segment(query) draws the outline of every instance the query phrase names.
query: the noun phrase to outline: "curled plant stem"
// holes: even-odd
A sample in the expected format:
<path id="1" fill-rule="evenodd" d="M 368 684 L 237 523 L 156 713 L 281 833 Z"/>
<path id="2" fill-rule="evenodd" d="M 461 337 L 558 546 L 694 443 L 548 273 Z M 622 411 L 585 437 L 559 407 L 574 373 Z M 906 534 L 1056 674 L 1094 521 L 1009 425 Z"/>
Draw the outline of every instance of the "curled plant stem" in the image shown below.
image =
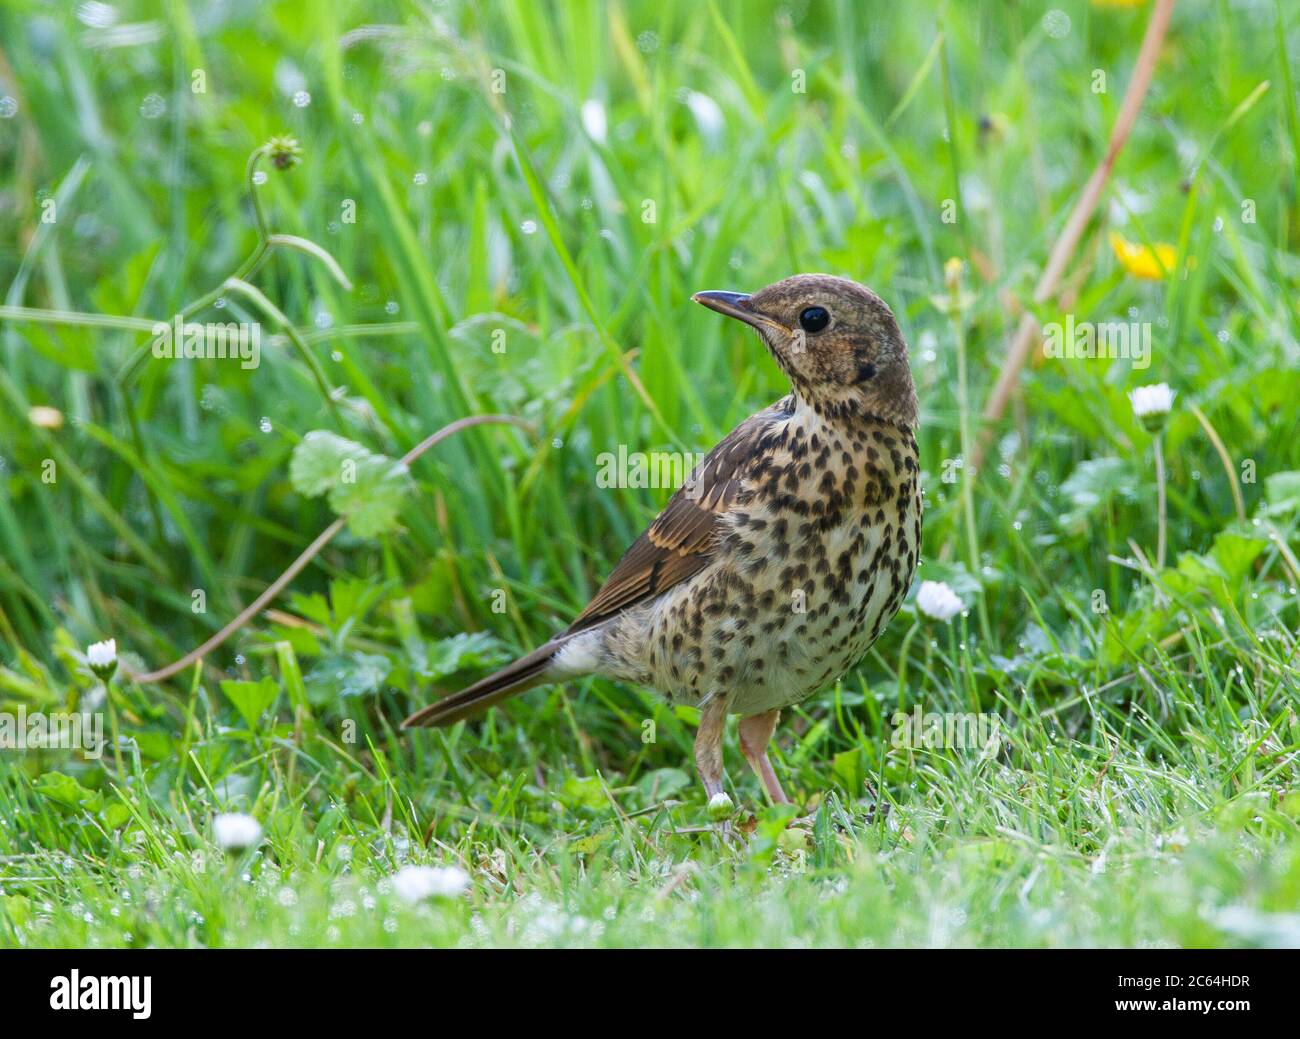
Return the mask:
<path id="1" fill-rule="evenodd" d="M 346 522 L 346 517 L 339 517 L 326 528 L 290 566 L 247 607 L 216 634 L 175 662 L 155 671 L 132 676 L 136 681 L 144 683 L 164 680 L 184 669 L 223 643 L 277 595 L 333 537 L 341 531 Z"/>
<path id="2" fill-rule="evenodd" d="M 339 428 L 343 428 L 342 417 L 324 369 L 284 313 L 277 307 L 258 289 L 242 279 L 232 277 L 225 282 L 223 288 L 241 294 L 258 306 L 262 312 L 276 321 L 297 350 L 310 371 L 323 398 Z"/>
<path id="3" fill-rule="evenodd" d="M 352 291 L 353 285 L 335 258 L 327 251 L 313 241 L 297 236 L 285 234 L 274 234 L 269 236 L 267 241 L 268 247 L 287 247 L 306 254 L 320 261 L 345 291 Z"/>
<path id="4" fill-rule="evenodd" d="M 258 239 L 253 251 L 228 279 L 203 296 L 187 305 L 179 312 L 182 320 L 206 309 L 222 296 L 230 279 L 245 280 L 255 272 L 264 260 L 270 248 L 270 237 L 267 231 L 264 215 L 253 179 L 257 164 L 267 151 L 264 146 L 252 151 L 246 167 L 246 182 L 248 194 L 253 210 Z M 128 361 L 117 375 L 117 382 L 123 390 L 137 375 L 140 367 L 149 355 L 152 344 L 145 342 Z"/>
<path id="5" fill-rule="evenodd" d="M 280 323 L 286 336 L 305 360 L 337 425 L 342 428 L 342 419 L 324 371 L 299 334 L 288 322 L 287 318 L 260 293 L 248 286 L 246 280 L 252 276 L 275 247 L 288 247 L 305 253 L 321 261 L 344 288 L 350 290 L 351 284 L 332 255 L 315 243 L 295 236 L 270 234 L 254 178 L 260 161 L 271 152 L 271 144 L 265 144 L 251 152 L 246 167 L 245 184 L 253 211 L 257 242 L 252 252 L 231 276 L 214 289 L 181 309 L 179 315 L 182 322 L 213 305 L 229 288 L 243 286 L 249 290 L 248 295 Z M 129 389 L 152 351 L 152 343 L 147 340 L 128 359 L 114 378 L 114 387 L 126 417 L 132 444 L 143 466 L 150 465 L 134 397 Z M 156 497 L 149 493 L 148 502 L 157 541 L 163 541 L 163 521 Z M 76 323 L 86 323 L 87 315 L 81 315 Z M 124 323 L 130 319 L 105 319 Z"/>
<path id="6" fill-rule="evenodd" d="M 162 682 L 190 666 L 221 645 L 277 596 L 283 589 L 345 526 L 348 517 L 340 516 L 322 531 L 312 542 L 259 596 L 218 632 L 199 646 L 172 663 L 154 671 L 130 676 L 138 683 Z M 401 462 L 408 465 L 442 440 L 466 428 L 483 424 L 505 424 L 514 425 L 530 433 L 535 431 L 530 424 L 514 416 L 488 414 L 471 416 L 457 420 L 439 429 L 402 456 Z"/>
<path id="7" fill-rule="evenodd" d="M 1158 532 L 1155 566 L 1156 571 L 1164 570 L 1166 556 L 1167 530 L 1166 493 L 1166 473 L 1164 461 L 1161 435 L 1157 433 L 1154 438 L 1154 456 L 1157 480 Z"/>
<path id="8" fill-rule="evenodd" d="M 267 152 L 266 144 L 251 153 L 246 169 L 246 181 L 247 191 L 253 211 L 258 240 L 253 250 L 229 278 L 203 296 L 181 309 L 180 318 L 184 320 L 206 309 L 217 301 L 227 290 L 231 282 L 245 282 L 257 271 L 273 249 L 286 247 L 309 254 L 323 262 L 332 275 L 346 289 L 351 289 L 351 283 L 335 259 L 325 250 L 314 242 L 291 235 L 270 234 L 253 177 L 258 164 Z M 149 355 L 152 344 L 146 341 L 126 363 L 117 376 L 118 386 L 124 389 L 137 375 L 140 367 Z"/>
<path id="9" fill-rule="evenodd" d="M 252 205 L 259 242 L 264 248 L 269 238 L 269 231 L 260 198 L 255 189 L 256 184 L 254 179 L 257 167 L 261 160 L 268 152 L 268 145 L 264 144 L 253 151 L 250 155 L 246 165 L 245 180 L 250 200 Z"/>

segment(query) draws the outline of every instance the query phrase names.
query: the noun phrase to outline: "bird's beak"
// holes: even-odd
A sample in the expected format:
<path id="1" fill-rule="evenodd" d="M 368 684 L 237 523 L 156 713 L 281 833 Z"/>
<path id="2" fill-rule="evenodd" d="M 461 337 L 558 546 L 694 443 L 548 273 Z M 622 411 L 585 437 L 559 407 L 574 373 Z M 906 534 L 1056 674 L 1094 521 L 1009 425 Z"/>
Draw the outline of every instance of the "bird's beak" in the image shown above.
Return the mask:
<path id="1" fill-rule="evenodd" d="M 717 312 L 734 318 L 757 328 L 764 322 L 768 320 L 758 313 L 750 306 L 751 295 L 743 293 L 711 290 L 694 293 L 691 300 Z"/>

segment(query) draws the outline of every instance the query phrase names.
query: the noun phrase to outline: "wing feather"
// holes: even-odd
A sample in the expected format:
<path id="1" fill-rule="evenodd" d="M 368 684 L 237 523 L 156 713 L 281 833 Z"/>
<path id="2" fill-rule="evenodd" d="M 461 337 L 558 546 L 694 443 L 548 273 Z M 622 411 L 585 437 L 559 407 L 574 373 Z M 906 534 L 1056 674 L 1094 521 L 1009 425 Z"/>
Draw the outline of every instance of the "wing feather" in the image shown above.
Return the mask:
<path id="1" fill-rule="evenodd" d="M 568 630 L 569 634 L 597 625 L 629 607 L 654 597 L 706 568 L 720 544 L 723 521 L 744 488 L 746 475 L 756 456 L 762 439 L 778 420 L 789 414 L 788 398 L 742 422 L 705 457 L 644 533 L 633 543 L 589 604 Z"/>

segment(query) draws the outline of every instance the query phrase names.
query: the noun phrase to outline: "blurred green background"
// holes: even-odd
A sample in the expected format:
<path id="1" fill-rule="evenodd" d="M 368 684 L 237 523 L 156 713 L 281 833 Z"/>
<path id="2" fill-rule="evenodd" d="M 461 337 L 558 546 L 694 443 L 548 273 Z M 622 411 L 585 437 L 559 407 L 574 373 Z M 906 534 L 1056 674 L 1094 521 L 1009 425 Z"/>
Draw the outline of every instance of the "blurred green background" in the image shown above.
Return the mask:
<path id="1" fill-rule="evenodd" d="M 484 624 L 485 589 L 506 585 L 530 638 L 578 606 L 664 494 L 595 492 L 595 456 L 606 450 L 707 449 L 738 420 L 784 391 L 779 372 L 752 340 L 686 301 L 701 287 L 755 289 L 796 270 L 832 270 L 876 287 L 896 309 L 910 342 L 922 401 L 925 468 L 960 456 L 957 369 L 949 321 L 932 304 L 948 256 L 968 261 L 969 408 L 977 410 L 1049 246 L 1108 138 L 1148 6 L 819 4 L 66 5 L 6 5 L 3 227 L 7 304 L 167 320 L 231 275 L 255 244 L 244 172 L 249 152 L 277 133 L 298 137 L 305 161 L 258 188 L 271 230 L 306 237 L 332 251 L 356 287 L 350 294 L 302 254 L 278 252 L 256 277 L 261 289 L 304 331 L 331 384 L 346 394 L 339 431 L 393 454 L 462 414 L 505 410 L 539 424 L 535 443 L 501 432 L 472 432 L 417 466 L 422 488 L 403 517 L 410 534 L 327 557 L 354 573 L 383 563 L 424 586 L 432 621 L 448 631 Z M 1125 366 L 1053 365 L 1031 380 L 1014 472 L 977 486 L 984 561 L 1099 576 L 1098 559 L 1152 519 L 1137 509 L 1072 541 L 1062 536 L 1057 485 L 1075 463 L 1133 437 L 1124 389 L 1156 380 L 1205 397 L 1235 453 L 1284 469 L 1295 426 L 1267 416 L 1293 399 L 1295 139 L 1282 7 L 1191 5 L 1178 13 L 1147 104 L 1077 266 L 1076 319 L 1155 321 L 1153 368 L 1134 377 Z M 62 623 L 81 641 L 113 634 L 148 661 L 168 659 L 232 614 L 329 516 L 287 486 L 286 455 L 303 432 L 332 423 L 306 367 L 283 342 L 250 374 L 219 363 L 145 363 L 128 387 L 113 379 L 148 336 L 103 327 L 5 322 L 2 624 L 5 639 L 47 659 L 50 628 Z M 1201 263 L 1165 285 L 1127 277 L 1105 242 L 1107 226 L 1134 242 L 1169 241 Z M 1230 505 L 1219 464 L 1188 458 L 1174 544 L 1195 547 L 1195 524 Z M 940 486 L 926 524 L 931 554 L 954 535 Z M 42 432 L 26 419 L 34 403 L 60 409 L 66 427 Z M 1265 80 L 1270 88 L 1229 130 L 1229 115 Z M 43 457 L 62 464 L 55 486 L 40 483 Z M 206 589 L 209 612 L 191 614 L 191 589 Z M 1241 222 L 1243 199 L 1254 200 L 1257 223 Z M 54 198 L 57 222 L 42 224 L 43 202 Z M 1014 595 L 990 607 L 1019 617 Z"/>
<path id="2" fill-rule="evenodd" d="M 344 531 L 265 614 L 171 686 L 118 688 L 131 777 L 49 754 L 24 757 L 5 804 L 52 848 L 76 841 L 32 784 L 56 766 L 95 790 L 184 790 L 208 807 L 295 804 L 284 838 L 309 862 L 321 810 L 357 797 L 439 806 L 433 833 L 463 849 L 477 839 L 450 804 L 475 805 L 512 834 L 570 825 L 550 806 L 558 775 L 626 782 L 686 767 L 693 715 L 603 681 L 535 692 L 477 730 L 410 740 L 390 728 L 409 710 L 567 624 L 669 492 L 596 486 L 602 451 L 705 451 L 741 419 L 786 392 L 780 373 L 750 334 L 688 302 L 700 288 L 752 290 L 799 270 L 846 274 L 889 301 L 913 350 L 927 500 L 923 579 L 948 580 L 971 609 L 948 633 L 923 624 L 909 603 L 857 672 L 792 714 L 779 768 L 804 798 L 832 788 L 851 813 L 869 811 L 866 782 L 896 807 L 867 826 L 880 847 L 922 831 L 906 807 L 936 806 L 951 839 L 1030 831 L 1076 865 L 1119 833 L 1167 831 L 1245 794 L 1262 795 L 1291 843 L 1294 818 L 1280 809 L 1295 775 L 1296 514 L 1300 508 L 1297 336 L 1300 7 L 1274 0 L 1178 4 L 1145 106 L 1055 298 L 1035 307 L 1032 289 L 1084 181 L 1104 155 L 1152 3 L 535 2 L 5 3 L 0 19 L 0 700 L 49 709 L 94 697 L 81 647 L 111 636 L 136 670 L 166 664 L 214 632 L 269 583 L 334 516 L 328 504 L 294 489 L 289 456 L 305 433 L 325 428 L 394 458 L 449 421 L 486 411 L 524 417 L 535 432 L 493 426 L 466 431 L 415 462 L 397 527 L 374 538 Z M 1026 307 L 1042 321 L 1150 322 L 1152 366 L 1034 358 L 977 474 L 963 466 L 1011 335 Z M 969 762 L 953 777 L 889 756 L 887 715 L 919 701 L 935 709 L 996 710 L 1021 727 L 1020 758 L 995 781 Z M 262 321 L 261 367 L 148 357 L 148 325 L 205 300 L 198 319 Z M 1163 381 L 1179 394 L 1163 440 L 1168 469 L 1168 568 L 1155 576 L 1153 440 L 1133 415 L 1127 391 Z M 247 277 L 266 299 L 222 288 L 259 243 L 254 194 L 271 233 L 305 238 L 337 259 L 351 291 L 309 250 L 275 247 Z M 1120 742 L 1131 772 L 1122 809 L 1077 800 Z M 260 682 L 277 697 L 242 722 L 219 682 Z M 284 170 L 248 157 L 276 134 L 296 138 L 302 162 Z M 1067 794 L 1019 786 L 1055 755 L 1060 737 Z M 287 783 L 274 740 L 322 752 Z M 574 833 L 600 829 L 587 787 L 570 790 Z M 1216 932 L 1157 919 L 1152 934 L 1210 941 Z M 363 734 L 344 760 L 329 757 L 346 720 Z M 920 928 L 887 924 L 876 940 L 924 941 Z M 1050 932 L 1017 918 L 1003 934 L 1037 942 Z M 1126 940 L 1105 921 L 1080 938 Z M 644 718 L 658 720 L 659 743 L 640 742 Z M 201 747 L 210 788 L 187 759 Z M 1231 853 L 1214 883 L 1233 888 Z M 245 773 L 238 792 L 214 778 Z M 1102 916 L 1114 890 L 1093 891 Z"/>

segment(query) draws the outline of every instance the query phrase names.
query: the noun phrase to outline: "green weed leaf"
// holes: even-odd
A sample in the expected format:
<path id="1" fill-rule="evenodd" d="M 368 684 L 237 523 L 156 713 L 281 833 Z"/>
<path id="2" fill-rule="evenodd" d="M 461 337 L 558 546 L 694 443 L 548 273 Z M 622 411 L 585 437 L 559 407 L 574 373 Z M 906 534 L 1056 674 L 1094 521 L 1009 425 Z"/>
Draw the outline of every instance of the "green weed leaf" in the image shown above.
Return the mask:
<path id="1" fill-rule="evenodd" d="M 336 484 L 329 492 L 328 500 L 335 512 L 348 518 L 349 525 L 356 536 L 373 538 L 393 530 L 409 485 L 409 471 L 405 465 L 386 456 L 369 454 L 356 462 L 352 480 L 345 479 Z"/>
<path id="2" fill-rule="evenodd" d="M 279 692 L 278 684 L 269 675 L 257 682 L 234 680 L 227 680 L 220 683 L 222 691 L 234 704 L 250 729 L 256 728 L 257 722 L 266 709 L 274 702 Z"/>
<path id="3" fill-rule="evenodd" d="M 362 445 L 327 431 L 316 430 L 308 433 L 294 449 L 289 468 L 290 481 L 299 493 L 313 497 L 327 493 L 329 503 L 336 513 L 347 518 L 352 531 L 359 537 L 375 537 L 393 530 L 405 495 L 410 486 L 409 471 L 404 463 L 370 451 Z"/>
<path id="4" fill-rule="evenodd" d="M 43 774 L 36 781 L 35 788 L 38 793 L 64 807 L 71 809 L 85 809 L 92 812 L 98 811 L 102 804 L 102 797 L 99 793 L 86 788 L 75 779 L 62 773 L 56 771 Z"/>

